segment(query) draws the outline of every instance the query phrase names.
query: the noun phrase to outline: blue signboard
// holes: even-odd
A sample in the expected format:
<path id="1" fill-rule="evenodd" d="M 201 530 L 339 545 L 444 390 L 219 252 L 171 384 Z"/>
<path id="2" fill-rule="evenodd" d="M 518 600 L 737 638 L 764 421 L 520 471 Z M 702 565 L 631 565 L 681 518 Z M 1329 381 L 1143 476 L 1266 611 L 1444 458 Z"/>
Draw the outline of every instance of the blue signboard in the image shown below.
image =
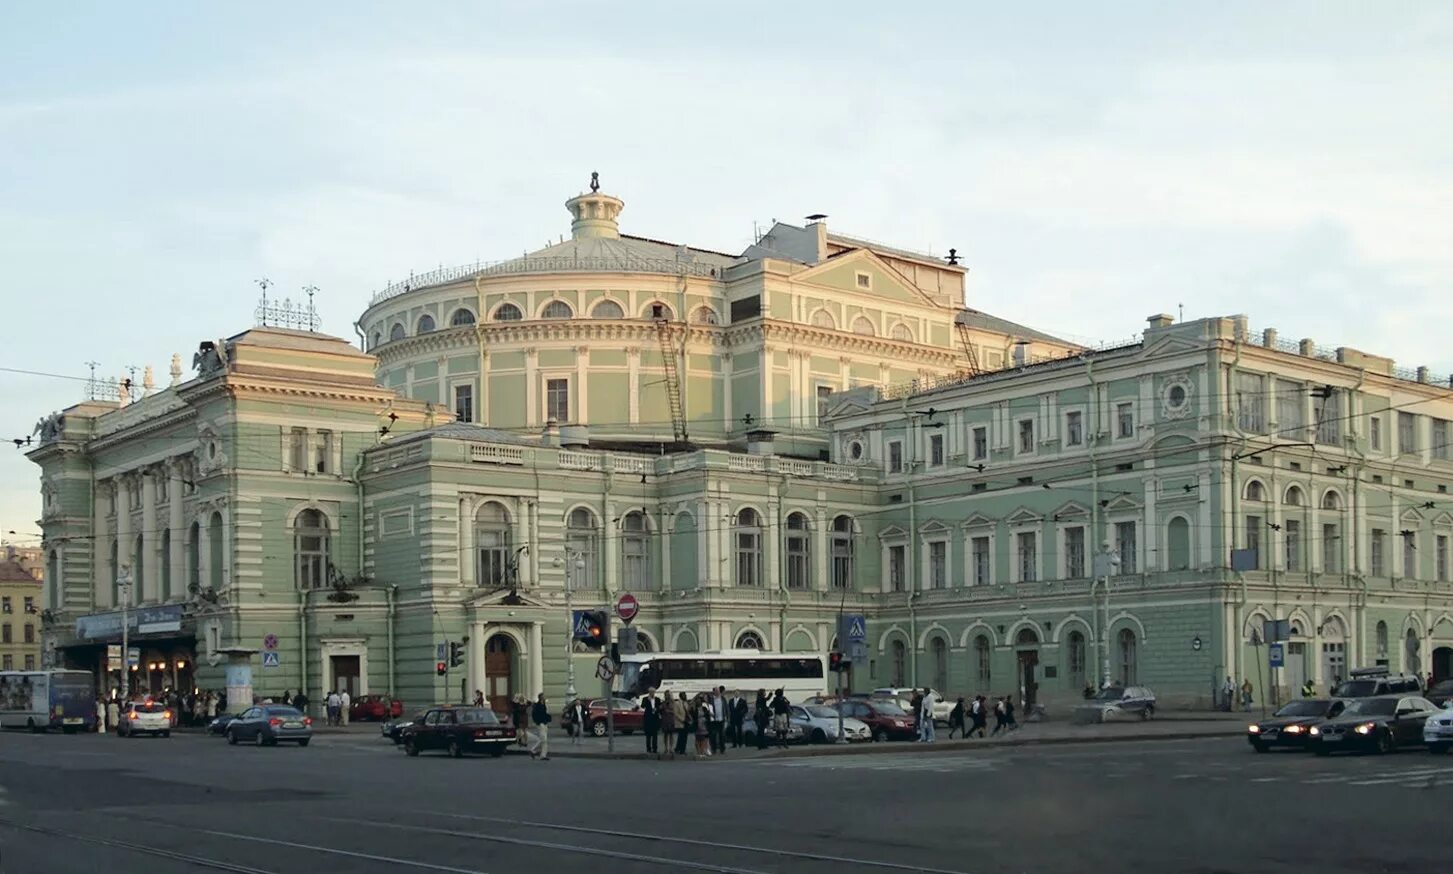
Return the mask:
<path id="1" fill-rule="evenodd" d="M 863 642 L 867 640 L 866 620 L 863 614 L 844 614 L 841 619 L 843 630 L 841 636 L 847 642 Z"/>
<path id="2" fill-rule="evenodd" d="M 436 661 L 444 661 L 446 658 L 446 643 L 441 642 L 436 644 Z"/>
<path id="3" fill-rule="evenodd" d="M 262 667 L 267 668 L 272 668 L 279 667 L 280 663 L 280 657 L 278 651 L 264 651 L 262 654 Z"/>
<path id="4" fill-rule="evenodd" d="M 164 606 L 136 608 L 127 612 L 127 624 L 130 633 L 137 634 L 161 633 L 180 631 L 184 609 L 182 605 L 166 605 Z M 79 638 L 92 640 L 113 638 L 120 639 L 122 613 L 118 611 L 81 616 L 76 619 L 76 634 Z"/>
<path id="5" fill-rule="evenodd" d="M 572 610 L 572 639 L 580 639 L 592 637 L 592 625 L 588 618 L 588 614 L 593 611 L 579 610 Z"/>
<path id="6" fill-rule="evenodd" d="M 1271 643 L 1268 648 L 1268 657 L 1270 667 L 1275 668 L 1282 667 L 1284 663 L 1284 645 L 1280 643 Z"/>

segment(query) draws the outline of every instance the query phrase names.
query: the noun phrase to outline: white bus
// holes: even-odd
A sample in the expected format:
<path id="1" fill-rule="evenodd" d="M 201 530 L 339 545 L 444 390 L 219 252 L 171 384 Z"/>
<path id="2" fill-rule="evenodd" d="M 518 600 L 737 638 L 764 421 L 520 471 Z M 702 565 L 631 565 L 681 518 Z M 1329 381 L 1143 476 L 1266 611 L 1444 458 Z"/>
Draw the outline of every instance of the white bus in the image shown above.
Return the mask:
<path id="1" fill-rule="evenodd" d="M 773 653 L 749 649 L 693 653 L 643 653 L 621 656 L 621 671 L 616 682 L 617 694 L 635 699 L 650 689 L 666 694 L 709 692 L 719 687 L 741 692 L 749 698 L 760 688 L 770 694 L 778 688 L 783 689 L 789 700 L 796 702 L 808 697 L 828 694 L 830 673 L 824 655 L 805 653 Z"/>
<path id="2" fill-rule="evenodd" d="M 77 670 L 50 670 L 46 671 L 0 671 L 0 728 L 27 728 L 38 733 L 52 727 L 69 732 L 94 730 L 97 715 L 93 676 L 89 672 Z"/>

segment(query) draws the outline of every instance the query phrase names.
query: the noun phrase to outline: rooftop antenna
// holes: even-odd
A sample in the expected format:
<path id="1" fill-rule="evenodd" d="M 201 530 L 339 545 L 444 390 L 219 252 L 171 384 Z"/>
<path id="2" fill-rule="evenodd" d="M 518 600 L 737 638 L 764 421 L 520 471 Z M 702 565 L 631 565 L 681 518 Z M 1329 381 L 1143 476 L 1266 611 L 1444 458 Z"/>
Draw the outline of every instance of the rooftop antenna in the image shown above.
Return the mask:
<path id="1" fill-rule="evenodd" d="M 1178 304 L 1178 322 L 1184 322 L 1184 307 L 1183 303 Z"/>

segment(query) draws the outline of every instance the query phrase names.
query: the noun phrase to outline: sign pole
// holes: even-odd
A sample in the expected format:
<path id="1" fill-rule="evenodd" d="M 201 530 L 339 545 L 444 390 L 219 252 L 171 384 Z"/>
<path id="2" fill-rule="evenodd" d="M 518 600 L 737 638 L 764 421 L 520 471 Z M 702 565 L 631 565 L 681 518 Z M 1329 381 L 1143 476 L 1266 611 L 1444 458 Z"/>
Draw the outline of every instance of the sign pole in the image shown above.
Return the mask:
<path id="1" fill-rule="evenodd" d="M 130 596 L 131 576 L 129 568 L 123 568 L 118 578 L 118 587 L 121 603 L 122 658 L 121 675 L 121 699 L 123 703 L 129 699 L 130 695 L 129 677 L 130 667 L 129 644 L 129 623 L 128 612 Z"/>

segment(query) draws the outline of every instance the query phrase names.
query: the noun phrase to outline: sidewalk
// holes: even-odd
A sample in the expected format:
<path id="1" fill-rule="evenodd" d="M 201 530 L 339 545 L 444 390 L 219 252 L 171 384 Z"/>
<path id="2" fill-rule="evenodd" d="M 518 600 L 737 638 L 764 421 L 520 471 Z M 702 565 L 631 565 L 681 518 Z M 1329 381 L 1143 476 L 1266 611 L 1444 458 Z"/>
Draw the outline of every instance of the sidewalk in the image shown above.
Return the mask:
<path id="1" fill-rule="evenodd" d="M 1101 743 L 1189 739 L 1241 736 L 1248 722 L 1260 714 L 1230 713 L 1215 711 L 1160 713 L 1151 721 L 1074 725 L 1064 720 L 1025 724 L 1013 732 L 983 739 L 945 740 L 947 729 L 939 729 L 937 741 L 931 744 L 907 742 L 813 745 L 796 745 L 782 749 L 728 748 L 726 755 L 715 760 L 766 760 L 820 756 L 907 753 L 932 754 L 976 749 L 1083 743 Z M 604 738 L 585 737 L 575 744 L 561 731 L 551 731 L 550 757 L 608 758 L 630 760 L 655 760 L 658 756 L 644 752 L 645 740 L 640 733 L 615 737 L 615 752 L 609 752 Z M 692 760 L 693 744 L 689 744 L 687 754 L 678 760 Z M 663 737 L 660 744 L 663 750 L 669 746 Z"/>

